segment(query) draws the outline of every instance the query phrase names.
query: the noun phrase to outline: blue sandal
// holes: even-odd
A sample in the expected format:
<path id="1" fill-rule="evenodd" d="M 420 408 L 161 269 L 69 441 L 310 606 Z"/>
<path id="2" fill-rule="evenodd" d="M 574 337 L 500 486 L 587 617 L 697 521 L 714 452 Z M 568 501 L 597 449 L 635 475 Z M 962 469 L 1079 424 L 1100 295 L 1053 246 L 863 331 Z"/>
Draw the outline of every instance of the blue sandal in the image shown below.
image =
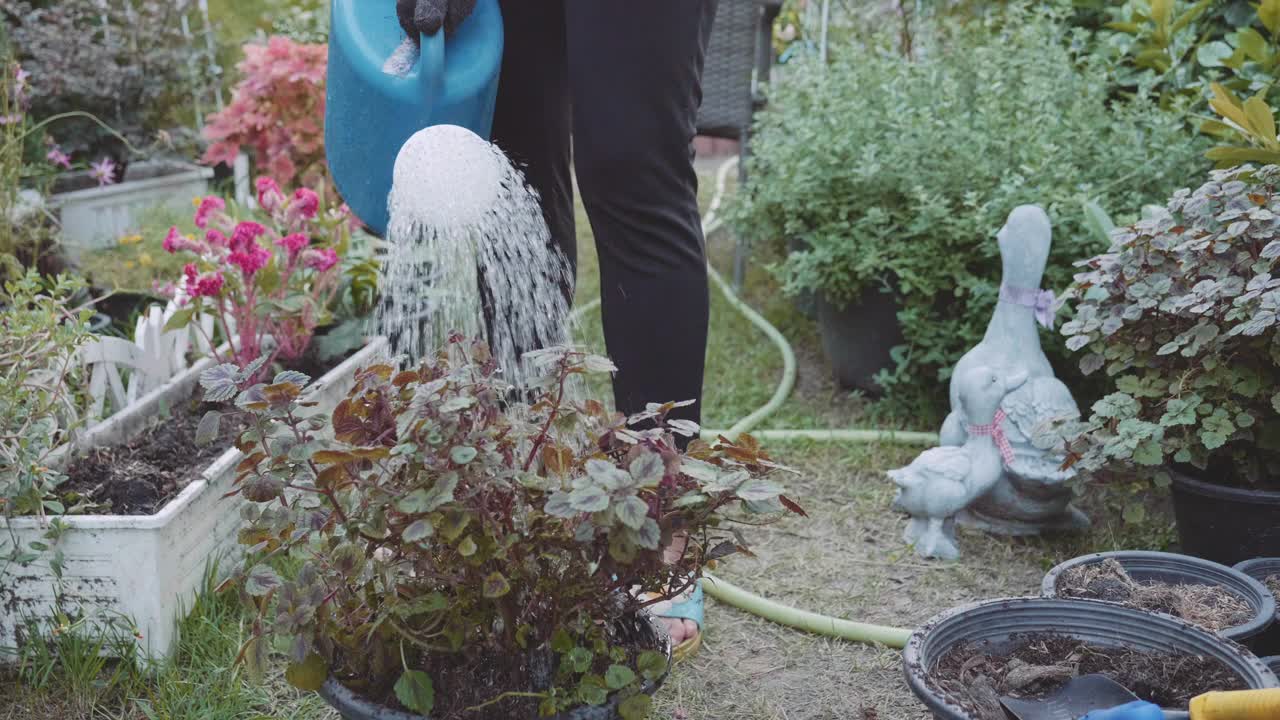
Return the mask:
<path id="1" fill-rule="evenodd" d="M 672 659 L 681 662 L 696 653 L 701 646 L 705 606 L 704 595 L 700 581 L 676 598 L 659 602 L 650 607 L 650 611 L 654 616 L 669 619 L 682 619 L 692 621 L 698 628 L 696 633 L 672 649 Z M 647 599 L 652 599 L 657 594 L 646 594 Z"/>

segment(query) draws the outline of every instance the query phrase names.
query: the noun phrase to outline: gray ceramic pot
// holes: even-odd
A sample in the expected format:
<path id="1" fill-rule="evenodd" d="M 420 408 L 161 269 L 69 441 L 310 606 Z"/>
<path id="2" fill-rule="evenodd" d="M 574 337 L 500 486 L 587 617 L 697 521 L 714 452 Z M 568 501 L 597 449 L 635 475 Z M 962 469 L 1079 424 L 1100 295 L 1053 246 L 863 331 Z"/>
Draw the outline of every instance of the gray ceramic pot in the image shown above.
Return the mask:
<path id="1" fill-rule="evenodd" d="M 1178 554 L 1142 551 L 1118 551 L 1081 556 L 1060 564 L 1048 572 L 1042 581 L 1042 595 L 1049 598 L 1058 597 L 1057 584 L 1061 574 L 1073 567 L 1101 562 L 1108 559 L 1115 559 L 1132 578 L 1139 582 L 1150 581 L 1180 584 L 1195 584 L 1221 586 L 1233 592 L 1247 602 L 1253 610 L 1253 617 L 1245 623 L 1221 630 L 1217 634 L 1237 642 L 1244 643 L 1259 635 L 1273 623 L 1276 612 L 1276 599 L 1260 582 L 1240 571 L 1204 559 Z"/>
<path id="2" fill-rule="evenodd" d="M 1117 604 L 1096 601 L 1043 598 L 1015 598 L 984 601 L 947 611 L 931 620 L 912 635 L 904 652 L 904 667 L 907 681 L 913 692 L 938 720 L 978 720 L 932 687 L 928 681 L 929 674 L 949 651 L 961 643 L 974 642 L 983 644 L 996 653 L 1016 635 L 1027 633 L 1050 633 L 1068 636 L 1103 647 L 1126 647 L 1148 652 L 1192 654 L 1217 659 L 1239 675 L 1250 689 L 1280 688 L 1276 675 L 1259 659 L 1240 646 L 1176 618 L 1134 610 Z"/>

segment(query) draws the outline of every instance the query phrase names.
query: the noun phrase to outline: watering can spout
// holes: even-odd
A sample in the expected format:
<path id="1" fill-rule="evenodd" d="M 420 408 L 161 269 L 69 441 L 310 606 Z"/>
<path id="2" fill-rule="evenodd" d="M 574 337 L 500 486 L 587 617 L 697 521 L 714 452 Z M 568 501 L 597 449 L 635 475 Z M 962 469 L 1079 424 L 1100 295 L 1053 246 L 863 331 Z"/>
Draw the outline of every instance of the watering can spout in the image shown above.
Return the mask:
<path id="1" fill-rule="evenodd" d="M 325 116 L 325 148 L 330 173 L 344 201 L 371 231 L 384 235 L 388 223 L 387 200 L 390 191 L 396 157 L 404 143 L 417 132 L 432 125 L 459 125 L 485 138 L 490 134 L 503 48 L 502 22 L 497 0 L 479 0 L 472 15 L 447 37 L 443 32 L 414 41 L 407 39 L 399 25 L 392 0 L 332 0 Z"/>

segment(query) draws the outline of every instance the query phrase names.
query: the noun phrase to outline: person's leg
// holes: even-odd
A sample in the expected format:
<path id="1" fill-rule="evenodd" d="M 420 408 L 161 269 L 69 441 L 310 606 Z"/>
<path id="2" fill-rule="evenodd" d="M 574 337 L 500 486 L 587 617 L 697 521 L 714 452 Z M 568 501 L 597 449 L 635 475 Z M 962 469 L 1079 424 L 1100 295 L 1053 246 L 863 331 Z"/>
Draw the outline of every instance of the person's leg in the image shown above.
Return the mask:
<path id="1" fill-rule="evenodd" d="M 691 150 L 697 110 L 701 100 L 701 72 L 716 0 L 565 0 L 570 85 L 573 105 L 574 161 L 580 189 L 594 234 L 600 261 L 603 325 L 608 353 L 620 369 L 613 380 L 617 408 L 625 414 L 643 410 L 647 403 L 693 400 L 697 403 L 672 415 L 697 421 L 700 415 L 709 307 L 706 261 Z"/>
<path id="2" fill-rule="evenodd" d="M 575 216 L 571 176 L 570 135 L 571 122 L 565 25 L 564 0 L 502 0 L 501 7 L 504 21 L 505 47 L 491 139 L 525 174 L 529 183 L 540 195 L 543 213 L 554 241 L 564 253 L 572 267 L 576 265 Z"/>
<path id="3" fill-rule="evenodd" d="M 648 402 L 695 400 L 695 405 L 675 411 L 672 416 L 700 421 L 709 307 L 706 261 L 691 148 L 701 96 L 701 72 L 716 0 L 565 0 L 574 134 L 574 159 L 579 186 L 594 234 L 600 262 L 602 311 L 607 350 L 619 369 L 613 384 L 617 409 L 628 414 L 643 410 Z M 700 639 L 701 595 L 691 595 L 663 612 L 672 639 L 683 652 L 693 651 Z"/>

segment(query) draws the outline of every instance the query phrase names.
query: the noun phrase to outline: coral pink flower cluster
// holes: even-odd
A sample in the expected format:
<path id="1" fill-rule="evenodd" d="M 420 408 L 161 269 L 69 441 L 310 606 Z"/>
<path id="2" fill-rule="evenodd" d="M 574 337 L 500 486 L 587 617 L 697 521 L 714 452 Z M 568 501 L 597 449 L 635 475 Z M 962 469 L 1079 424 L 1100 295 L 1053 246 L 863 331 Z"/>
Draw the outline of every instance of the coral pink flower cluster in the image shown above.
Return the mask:
<path id="1" fill-rule="evenodd" d="M 266 44 L 249 44 L 244 47 L 245 58 L 237 67 L 242 80 L 237 87 L 231 105 L 211 118 L 203 133 L 211 143 L 204 157 L 206 163 L 231 162 L 242 149 L 253 154 L 257 166 L 286 184 L 304 184 L 316 187 L 328 181 L 323 149 L 323 125 L 327 63 L 327 46 L 323 44 L 302 44 L 282 36 L 272 36 Z"/>
<path id="2" fill-rule="evenodd" d="M 197 201 L 193 222 L 204 234 L 203 239 L 185 235 L 174 226 L 162 242 L 165 252 L 194 255 L 196 260 L 185 265 L 183 279 L 176 285 L 199 312 L 212 312 L 224 339 L 234 339 L 234 362 L 245 366 L 266 351 L 285 360 L 295 360 L 306 351 L 318 321 L 339 286 L 339 252 L 312 239 L 326 236 L 328 224 L 350 222 L 344 209 L 322 217 L 320 195 L 305 187 L 289 195 L 271 178 L 263 177 L 256 182 L 258 204 L 270 219 L 269 224 L 233 218 L 224 199 L 212 195 Z"/>

